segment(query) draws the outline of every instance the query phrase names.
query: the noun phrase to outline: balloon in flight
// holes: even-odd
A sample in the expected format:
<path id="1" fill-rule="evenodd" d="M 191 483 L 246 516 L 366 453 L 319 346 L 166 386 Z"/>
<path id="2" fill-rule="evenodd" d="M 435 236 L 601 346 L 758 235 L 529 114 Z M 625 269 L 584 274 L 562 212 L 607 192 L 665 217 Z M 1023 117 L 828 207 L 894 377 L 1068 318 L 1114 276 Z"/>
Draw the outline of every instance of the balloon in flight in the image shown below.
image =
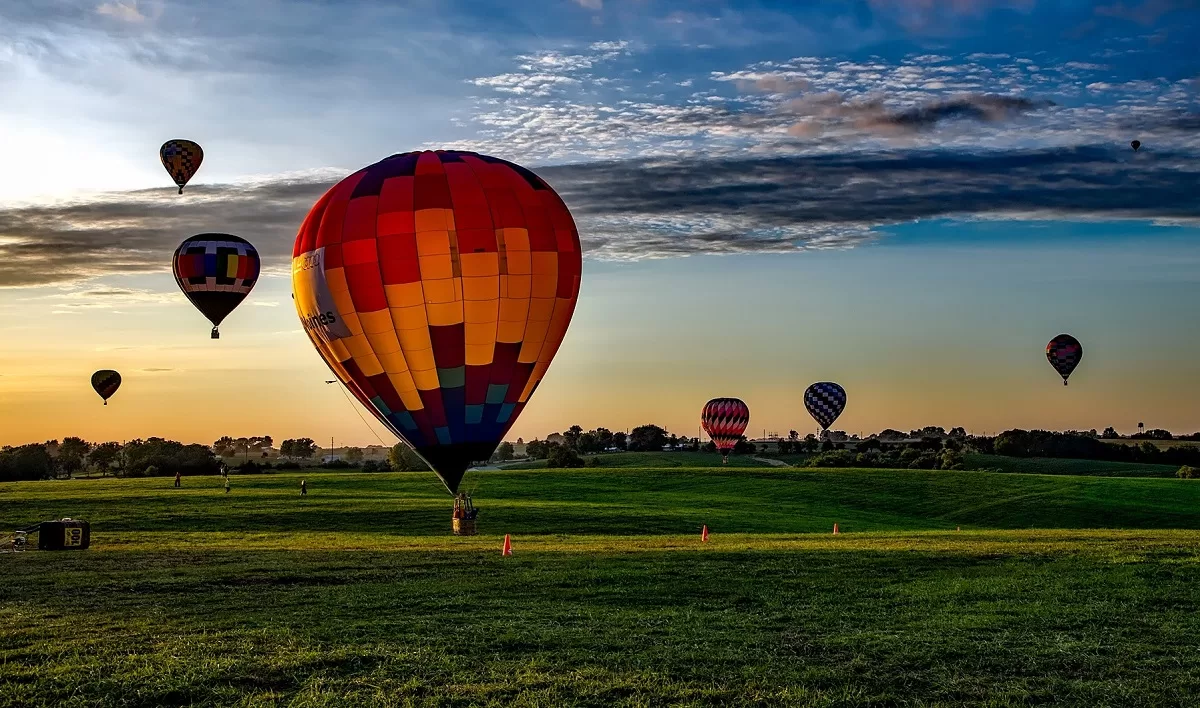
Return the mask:
<path id="1" fill-rule="evenodd" d="M 1064 386 L 1068 384 L 1067 380 L 1082 358 L 1083 352 L 1081 344 L 1072 336 L 1068 334 L 1060 334 L 1054 338 L 1046 345 L 1046 356 L 1050 363 L 1062 377 Z"/>
<path id="2" fill-rule="evenodd" d="M 806 389 L 803 396 L 804 404 L 809 413 L 819 424 L 823 431 L 828 430 L 844 410 L 847 400 L 846 392 L 839 384 L 831 382 L 819 382 L 811 385 Z"/>
<path id="3" fill-rule="evenodd" d="M 1141 144 L 1139 140 L 1133 140 L 1131 143 L 1131 147 L 1133 148 L 1135 152 L 1139 150 Z"/>
<path id="4" fill-rule="evenodd" d="M 117 371 L 111 370 L 99 370 L 94 373 L 91 378 L 91 383 L 94 390 L 101 396 L 104 401 L 104 405 L 107 405 L 107 401 L 117 390 L 120 386 L 122 380 L 120 375 Z"/>
<path id="5" fill-rule="evenodd" d="M 729 454 L 746 430 L 749 420 L 749 410 L 744 402 L 736 398 L 714 398 L 706 403 L 702 411 L 701 421 L 703 429 L 709 435 L 726 463 Z"/>
<path id="6" fill-rule="evenodd" d="M 218 233 L 204 233 L 186 239 L 176 250 L 173 257 L 173 272 L 178 285 L 194 306 L 212 322 L 211 339 L 219 338 L 218 326 L 248 295 L 256 282 L 260 269 L 260 259 L 255 247 L 241 237 Z"/>
<path id="7" fill-rule="evenodd" d="M 172 139 L 164 143 L 160 149 L 160 159 L 164 167 L 171 176 L 179 190 L 179 194 L 183 194 L 183 188 L 199 169 L 203 160 L 203 151 L 199 144 L 189 140 L 179 139 Z"/>
<path id="8" fill-rule="evenodd" d="M 431 466 L 451 493 L 455 493 L 472 462 L 488 459 L 540 384 L 567 331 L 579 294 L 582 253 L 576 226 L 564 202 L 548 184 L 528 169 L 501 159 L 465 151 L 441 150 L 396 154 L 347 176 L 318 200 L 305 219 L 295 241 L 292 266 L 294 302 L 304 329 L 332 372 L 362 404 Z"/>

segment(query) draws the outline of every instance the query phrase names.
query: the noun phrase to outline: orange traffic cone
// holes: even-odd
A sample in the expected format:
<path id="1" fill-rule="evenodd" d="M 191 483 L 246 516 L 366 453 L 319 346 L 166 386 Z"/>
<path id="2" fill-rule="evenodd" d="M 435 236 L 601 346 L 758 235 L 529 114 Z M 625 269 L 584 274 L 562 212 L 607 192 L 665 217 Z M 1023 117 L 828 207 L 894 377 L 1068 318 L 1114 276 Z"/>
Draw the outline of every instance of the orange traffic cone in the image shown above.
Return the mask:
<path id="1" fill-rule="evenodd" d="M 504 539 L 502 551 L 502 556 L 512 556 L 512 549 L 510 535 L 506 534 Z"/>
<path id="2" fill-rule="evenodd" d="M 709 537 L 709 532 L 705 524 L 702 529 L 702 533 L 701 540 L 703 542 L 707 542 Z"/>
<path id="3" fill-rule="evenodd" d="M 833 527 L 833 534 L 837 536 L 840 532 L 839 531 L 838 525 L 836 522 Z"/>

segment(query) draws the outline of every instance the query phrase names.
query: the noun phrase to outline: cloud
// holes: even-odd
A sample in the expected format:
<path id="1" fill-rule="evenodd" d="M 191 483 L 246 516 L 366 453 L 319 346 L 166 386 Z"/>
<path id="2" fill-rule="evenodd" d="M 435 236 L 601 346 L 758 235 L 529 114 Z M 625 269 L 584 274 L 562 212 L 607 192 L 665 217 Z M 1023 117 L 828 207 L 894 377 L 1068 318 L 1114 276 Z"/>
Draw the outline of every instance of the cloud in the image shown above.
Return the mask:
<path id="1" fill-rule="evenodd" d="M 168 372 L 172 372 L 177 370 L 173 368 L 151 367 L 139 369 L 139 371 L 151 373 Z"/>
<path id="2" fill-rule="evenodd" d="M 582 8 L 591 10 L 598 11 L 603 9 L 603 0 L 573 0 L 573 2 Z"/>
<path id="3" fill-rule="evenodd" d="M 702 254 L 773 252 L 852 247 L 882 238 L 887 226 L 922 218 L 985 216 L 993 218 L 1140 219 L 1200 225 L 1200 162 L 1195 154 L 1161 150 L 1130 161 L 1124 148 L 1076 147 L 963 153 L 922 149 L 760 157 L 666 157 L 616 160 L 535 168 L 563 197 L 576 219 L 588 259 L 631 260 Z M 314 175 L 307 178 L 243 185 L 198 186 L 186 202 L 165 197 L 160 190 L 107 195 L 92 201 L 0 209 L 0 286 L 45 285 L 131 272 L 162 272 L 164 293 L 118 288 L 77 286 L 55 297 L 73 308 L 149 303 L 178 297 L 169 278 L 170 255 L 184 234 L 213 229 L 248 236 L 263 256 L 266 269 L 285 274 L 297 227 L 312 204 L 333 182 Z"/>
<path id="4" fill-rule="evenodd" d="M 252 305 L 260 307 L 278 307 L 280 303 L 275 301 L 253 300 Z"/>
<path id="5" fill-rule="evenodd" d="M 122 21 L 133 23 L 140 23 L 146 21 L 147 17 L 140 11 L 137 0 L 115 0 L 117 1 L 104 3 L 95 8 L 98 14 L 106 15 Z"/>
<path id="6" fill-rule="evenodd" d="M 1145 26 L 1152 25 L 1165 15 L 1176 10 L 1199 8 L 1200 4 L 1197 0 L 1143 0 L 1135 3 L 1116 2 L 1108 5 L 1099 5 L 1094 9 L 1097 15 L 1133 21 Z"/>

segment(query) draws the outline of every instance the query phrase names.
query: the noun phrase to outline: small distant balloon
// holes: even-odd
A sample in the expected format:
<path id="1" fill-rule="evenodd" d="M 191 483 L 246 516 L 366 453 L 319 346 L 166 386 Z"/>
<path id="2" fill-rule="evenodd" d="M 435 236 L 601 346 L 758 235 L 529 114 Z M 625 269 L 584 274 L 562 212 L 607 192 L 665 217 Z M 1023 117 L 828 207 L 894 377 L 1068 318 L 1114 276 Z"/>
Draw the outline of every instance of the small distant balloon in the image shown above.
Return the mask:
<path id="1" fill-rule="evenodd" d="M 168 172 L 179 189 L 179 194 L 183 194 L 183 188 L 199 169 L 203 159 L 203 151 L 199 144 L 189 140 L 179 139 L 172 139 L 164 143 L 160 149 L 160 159 L 164 167 Z"/>
<path id="2" fill-rule="evenodd" d="M 260 260 L 255 247 L 241 237 L 218 233 L 206 233 L 187 238 L 176 250 L 173 257 L 173 271 L 178 285 L 194 306 L 212 322 L 211 339 L 219 338 L 218 326 L 249 294 L 259 276 Z"/>
<path id="3" fill-rule="evenodd" d="M 806 408 L 810 414 L 821 426 L 823 431 L 828 430 L 844 410 L 847 400 L 846 392 L 839 384 L 831 382 L 818 382 L 809 386 L 804 393 L 803 399 Z"/>
<path id="4" fill-rule="evenodd" d="M 120 386 L 122 380 L 120 375 L 117 371 L 111 370 L 99 370 L 94 373 L 91 378 L 91 384 L 95 391 L 101 396 L 104 401 L 104 405 L 107 405 L 107 401 L 117 390 Z"/>
<path id="5" fill-rule="evenodd" d="M 1051 340 L 1046 346 L 1046 356 L 1050 363 L 1062 377 L 1064 386 L 1068 384 L 1067 380 L 1082 358 L 1082 347 L 1078 340 L 1068 334 L 1060 334 Z"/>
<path id="6" fill-rule="evenodd" d="M 1139 140 L 1133 140 L 1130 144 L 1131 144 L 1131 146 L 1135 152 L 1139 150 L 1141 143 Z"/>
<path id="7" fill-rule="evenodd" d="M 727 462 L 728 455 L 745 432 L 749 421 L 749 410 L 744 402 L 736 398 L 716 398 L 707 402 L 703 408 L 701 422 L 703 428 L 722 455 L 723 462 Z"/>

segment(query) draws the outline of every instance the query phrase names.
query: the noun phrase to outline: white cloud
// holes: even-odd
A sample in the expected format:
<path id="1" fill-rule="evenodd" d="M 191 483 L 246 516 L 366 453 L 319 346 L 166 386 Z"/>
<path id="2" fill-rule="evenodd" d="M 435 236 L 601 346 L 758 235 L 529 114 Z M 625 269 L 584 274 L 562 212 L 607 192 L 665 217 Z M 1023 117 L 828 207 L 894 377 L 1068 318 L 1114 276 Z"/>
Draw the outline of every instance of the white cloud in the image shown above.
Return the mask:
<path id="1" fill-rule="evenodd" d="M 138 6 L 138 0 L 116 0 L 113 2 L 107 2 L 100 5 L 95 9 L 98 14 L 106 15 L 122 21 L 133 23 L 140 23 L 146 21 L 147 17 L 140 10 Z"/>

